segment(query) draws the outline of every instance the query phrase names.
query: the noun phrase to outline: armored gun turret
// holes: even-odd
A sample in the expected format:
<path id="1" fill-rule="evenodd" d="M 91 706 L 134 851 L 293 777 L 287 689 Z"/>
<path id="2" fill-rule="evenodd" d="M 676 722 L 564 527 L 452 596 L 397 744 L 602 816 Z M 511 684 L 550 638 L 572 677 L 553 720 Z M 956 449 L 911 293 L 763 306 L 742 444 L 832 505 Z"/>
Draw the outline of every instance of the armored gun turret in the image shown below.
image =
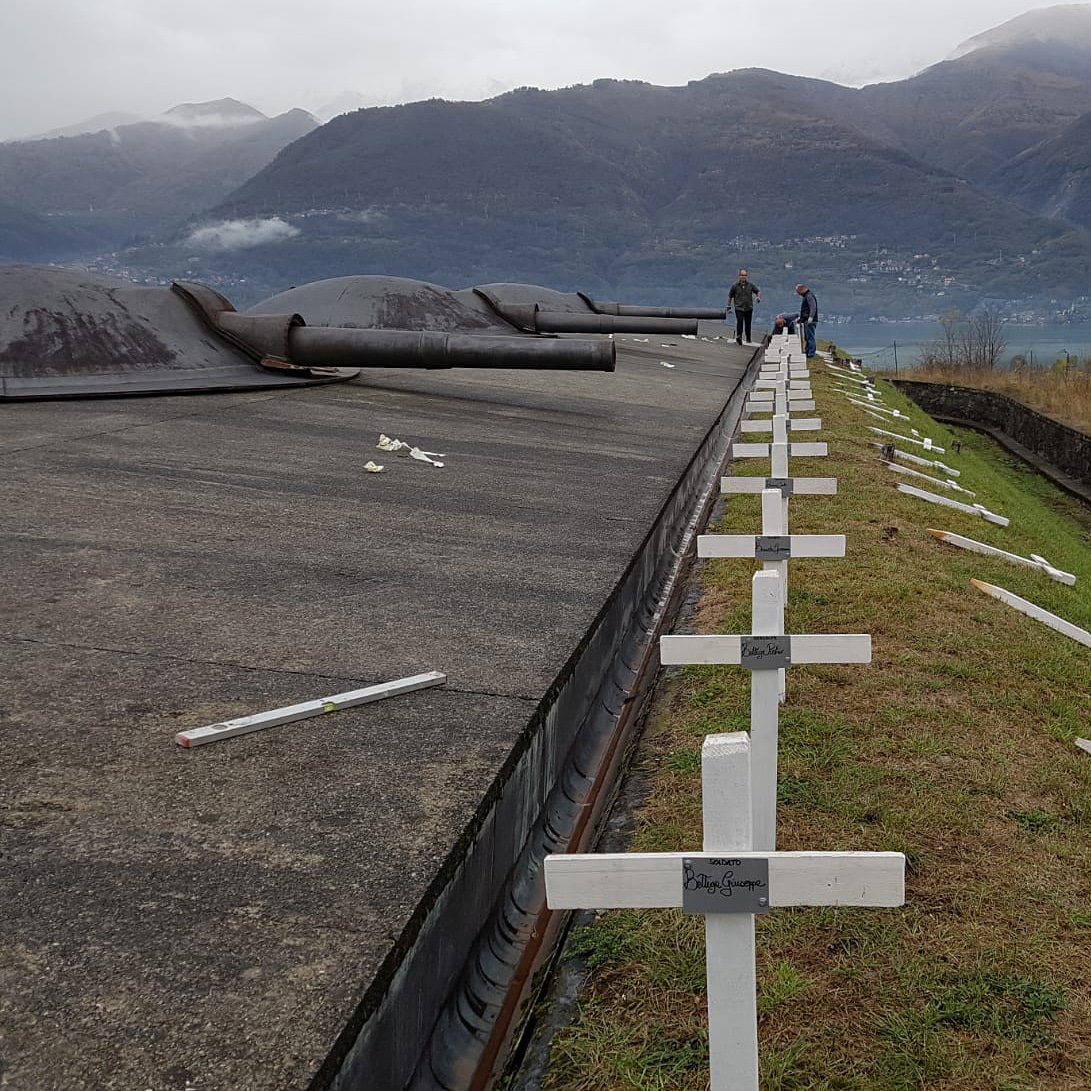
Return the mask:
<path id="1" fill-rule="evenodd" d="M 363 368 L 481 368 L 613 371 L 615 354 L 611 341 L 530 336 L 490 312 L 483 302 L 471 307 L 449 290 L 415 281 L 400 281 L 400 290 L 392 290 L 394 278 L 344 278 L 370 281 L 371 316 L 338 323 L 331 300 L 347 300 L 343 285 L 331 292 L 326 281 L 294 291 L 311 295 L 318 311 L 324 298 L 328 321 L 312 324 L 297 309 L 281 305 L 240 312 L 221 294 L 203 285 L 178 281 L 170 287 L 144 287 L 111 277 L 55 268 L 0 266 L 0 400 L 216 391 L 343 381 L 356 377 Z M 281 304 L 290 292 L 266 302 Z"/>

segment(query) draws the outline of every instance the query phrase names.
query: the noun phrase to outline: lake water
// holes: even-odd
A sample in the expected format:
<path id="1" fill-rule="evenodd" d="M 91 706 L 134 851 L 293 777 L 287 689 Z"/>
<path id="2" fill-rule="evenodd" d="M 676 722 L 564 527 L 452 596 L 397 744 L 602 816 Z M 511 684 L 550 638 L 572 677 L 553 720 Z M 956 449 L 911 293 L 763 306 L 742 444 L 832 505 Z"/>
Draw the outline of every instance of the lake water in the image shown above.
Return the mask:
<path id="1" fill-rule="evenodd" d="M 899 370 L 910 370 L 918 365 L 922 347 L 940 339 L 943 331 L 938 323 L 920 322 L 849 322 L 837 324 L 820 322 L 818 332 L 819 338 L 831 340 L 846 352 L 863 360 L 866 365 L 885 370 L 893 370 L 895 365 L 895 345 Z M 1047 366 L 1069 354 L 1082 360 L 1091 356 L 1091 324 L 1076 324 L 1061 326 L 1023 325 L 1010 323 L 1003 327 L 1003 337 L 1007 344 L 1003 357 L 1005 363 L 1018 354 L 1029 356 L 1032 351 L 1038 365 Z"/>

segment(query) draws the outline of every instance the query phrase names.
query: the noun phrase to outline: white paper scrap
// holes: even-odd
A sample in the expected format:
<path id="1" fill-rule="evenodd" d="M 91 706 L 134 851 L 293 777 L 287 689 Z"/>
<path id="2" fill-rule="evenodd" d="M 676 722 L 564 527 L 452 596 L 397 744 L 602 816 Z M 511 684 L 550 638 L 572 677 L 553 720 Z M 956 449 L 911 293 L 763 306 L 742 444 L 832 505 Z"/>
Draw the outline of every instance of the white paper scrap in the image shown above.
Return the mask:
<path id="1" fill-rule="evenodd" d="M 443 467 L 444 463 L 438 460 L 446 457 L 443 453 L 425 451 L 406 442 L 388 436 L 381 433 L 377 446 L 381 450 L 392 453 L 405 452 L 409 454 L 411 458 L 431 464 L 439 468 Z"/>

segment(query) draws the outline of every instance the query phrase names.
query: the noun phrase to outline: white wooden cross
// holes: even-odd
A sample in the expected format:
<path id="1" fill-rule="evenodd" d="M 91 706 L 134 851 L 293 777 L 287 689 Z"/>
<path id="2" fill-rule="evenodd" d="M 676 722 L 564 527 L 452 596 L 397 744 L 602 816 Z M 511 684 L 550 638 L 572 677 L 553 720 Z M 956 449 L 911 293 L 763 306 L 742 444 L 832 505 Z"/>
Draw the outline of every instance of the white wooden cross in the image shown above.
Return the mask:
<path id="1" fill-rule="evenodd" d="M 721 494 L 757 494 L 769 489 L 777 489 L 783 496 L 802 495 L 837 495 L 837 478 L 786 478 L 735 476 L 726 476 L 721 478 Z"/>
<path id="2" fill-rule="evenodd" d="M 782 490 L 774 488 L 762 490 L 762 535 L 700 534 L 697 539 L 697 556 L 704 559 L 741 558 L 754 558 L 761 561 L 765 571 L 772 571 L 778 575 L 781 606 L 779 617 L 774 622 L 776 632 L 784 632 L 784 615 L 788 599 L 788 560 L 792 558 L 845 557 L 845 535 L 790 535 L 788 528 L 788 497 Z M 785 699 L 786 689 L 785 671 L 778 670 L 778 694 L 781 701 Z"/>
<path id="3" fill-rule="evenodd" d="M 747 400 L 745 407 L 748 417 L 758 413 L 788 414 L 792 411 L 815 411 L 815 403 L 813 399 L 800 398 L 796 397 L 789 399 L 787 392 L 777 393 L 771 400 L 752 394 Z"/>
<path id="4" fill-rule="evenodd" d="M 791 418 L 786 414 L 775 414 L 771 419 L 751 419 L 741 421 L 740 428 L 741 432 L 754 433 L 774 432 L 774 442 L 787 442 L 787 431 L 816 431 L 822 428 L 821 418 Z M 783 436 L 777 434 L 783 431 Z"/>
<path id="5" fill-rule="evenodd" d="M 1005 589 L 977 579 L 971 579 L 971 584 L 980 590 L 1075 641 L 1091 649 L 1091 632 L 1080 627 Z"/>
<path id="6" fill-rule="evenodd" d="M 771 358 L 767 356 L 760 368 L 761 375 L 774 377 L 780 376 L 786 379 L 794 377 L 809 377 L 810 371 L 805 360 L 794 361 L 787 358 Z"/>
<path id="7" fill-rule="evenodd" d="M 916 465 L 935 468 L 944 472 L 947 476 L 956 478 L 962 475 L 960 470 L 950 467 L 938 460 L 929 460 L 899 449 L 892 444 L 886 444 L 876 441 L 872 441 L 872 445 L 880 449 L 891 447 L 894 457 L 904 460 Z"/>
<path id="8" fill-rule="evenodd" d="M 856 368 L 848 369 L 840 367 L 826 361 L 826 366 L 828 370 L 838 373 L 851 380 L 857 382 L 865 382 L 870 383 L 873 381 L 865 375 L 861 370 Z"/>
<path id="9" fill-rule="evenodd" d="M 1044 557 L 1033 553 L 1026 558 L 951 532 L 933 529 L 929 529 L 929 534 L 939 540 L 966 550 L 1006 560 L 1014 564 L 1038 569 L 1052 580 L 1071 586 L 1076 583 L 1076 576 L 1058 569 L 1050 564 Z"/>
<path id="10" fill-rule="evenodd" d="M 930 451 L 941 454 L 946 453 L 944 448 L 935 445 L 929 437 L 915 438 L 905 436 L 875 427 L 869 427 L 871 432 L 918 445 Z"/>
<path id="11" fill-rule="evenodd" d="M 773 405 L 779 391 L 775 388 L 761 387 L 751 391 L 748 397 L 748 403 L 766 402 Z M 812 394 L 809 388 L 801 389 L 790 387 L 782 391 L 789 402 L 805 400 L 812 400 Z M 785 384 L 778 384 L 781 388 Z"/>
<path id="12" fill-rule="evenodd" d="M 755 915 L 783 906 L 840 906 L 895 907 L 904 904 L 905 855 L 894 852 L 753 852 L 750 798 L 750 743 L 745 732 L 706 737 L 702 750 L 703 851 L 699 853 L 651 853 L 547 855 L 544 864 L 547 905 L 554 910 L 676 907 L 705 916 L 711 1091 L 759 1091 Z"/>
<path id="13" fill-rule="evenodd" d="M 791 393 L 810 398 L 812 394 L 810 383 L 806 380 L 775 378 L 768 379 L 758 378 L 754 384 L 754 393 L 764 390 L 774 392 L 780 389 L 784 389 Z"/>
<path id="14" fill-rule="evenodd" d="M 883 464 L 889 469 L 904 476 L 910 476 L 927 482 L 934 486 L 945 488 L 972 497 L 976 496 L 976 493 L 963 487 L 953 480 L 947 480 L 939 479 L 893 462 L 883 460 Z"/>
<path id="15" fill-rule="evenodd" d="M 758 443 L 741 442 L 733 444 L 732 449 L 733 456 L 737 458 L 758 457 L 772 459 L 772 477 L 788 477 L 788 457 L 826 457 L 828 453 L 828 445 L 824 442 Z"/>
<path id="16" fill-rule="evenodd" d="M 886 414 L 896 419 L 905 420 L 909 419 L 908 415 L 903 413 L 895 408 L 888 408 L 878 400 L 874 400 L 864 401 L 848 394 L 847 399 L 850 403 L 876 413 Z"/>
<path id="17" fill-rule="evenodd" d="M 1010 522 L 1008 518 L 993 513 L 981 504 L 968 505 L 900 482 L 896 487 L 898 491 L 935 504 L 952 508 L 968 514 L 982 518 L 989 522 L 1002 526 L 1008 526 Z"/>
<path id="18" fill-rule="evenodd" d="M 794 665 L 820 663 L 870 663 L 871 643 L 869 635 L 788 635 L 783 632 L 783 601 L 779 574 L 774 571 L 756 571 L 752 583 L 752 633 L 744 635 L 671 635 L 660 638 L 660 660 L 663 665 L 717 664 L 740 665 L 751 671 L 751 735 L 754 757 L 754 847 L 765 850 L 775 849 L 775 836 L 779 715 L 779 670 Z"/>

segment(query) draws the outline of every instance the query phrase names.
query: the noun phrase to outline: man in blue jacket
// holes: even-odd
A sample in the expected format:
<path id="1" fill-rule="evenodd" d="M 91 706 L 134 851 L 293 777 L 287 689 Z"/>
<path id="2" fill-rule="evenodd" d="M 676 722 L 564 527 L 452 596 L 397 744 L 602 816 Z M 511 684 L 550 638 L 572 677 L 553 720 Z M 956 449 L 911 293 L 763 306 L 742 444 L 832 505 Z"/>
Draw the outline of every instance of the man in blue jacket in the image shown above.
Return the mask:
<path id="1" fill-rule="evenodd" d="M 799 322 L 803 327 L 805 343 L 805 354 L 808 359 L 814 358 L 816 351 L 815 329 L 818 318 L 818 307 L 815 295 L 804 283 L 796 284 L 796 293 L 801 296 L 801 304 Z"/>

